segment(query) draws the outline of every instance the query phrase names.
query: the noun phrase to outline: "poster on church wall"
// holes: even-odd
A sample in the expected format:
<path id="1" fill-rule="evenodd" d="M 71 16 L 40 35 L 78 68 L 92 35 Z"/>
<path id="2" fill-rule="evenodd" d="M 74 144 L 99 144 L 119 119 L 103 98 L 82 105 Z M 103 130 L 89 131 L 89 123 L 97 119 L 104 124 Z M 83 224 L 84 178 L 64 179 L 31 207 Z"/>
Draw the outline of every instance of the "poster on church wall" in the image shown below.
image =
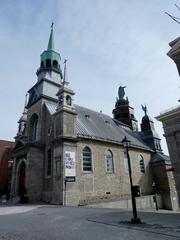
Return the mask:
<path id="1" fill-rule="evenodd" d="M 65 176 L 67 180 L 69 176 L 70 177 L 75 179 L 75 166 L 76 168 L 75 163 L 75 152 L 65 151 Z"/>

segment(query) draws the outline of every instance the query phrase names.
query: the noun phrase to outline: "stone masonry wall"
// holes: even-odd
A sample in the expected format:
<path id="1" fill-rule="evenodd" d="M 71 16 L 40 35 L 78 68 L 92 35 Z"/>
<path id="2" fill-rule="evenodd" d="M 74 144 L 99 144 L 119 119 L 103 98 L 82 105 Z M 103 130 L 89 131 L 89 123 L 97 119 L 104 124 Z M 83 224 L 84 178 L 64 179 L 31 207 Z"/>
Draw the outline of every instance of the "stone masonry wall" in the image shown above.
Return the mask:
<path id="1" fill-rule="evenodd" d="M 168 149 L 169 150 L 170 158 L 172 163 L 172 167 L 174 168 L 173 174 L 175 182 L 175 184 L 179 201 L 178 204 L 180 207 L 180 124 L 179 120 L 180 114 L 177 110 L 177 112 L 175 112 L 165 119 L 163 119 L 163 126 L 167 143 Z"/>
<path id="2" fill-rule="evenodd" d="M 30 201 L 34 201 L 41 200 L 42 189 L 43 183 L 43 167 L 44 153 L 43 149 L 41 149 L 36 147 L 32 147 L 29 149 L 29 153 L 27 155 L 26 177 L 27 189 L 27 193 Z"/>
<path id="3" fill-rule="evenodd" d="M 80 203 L 87 202 L 92 200 L 109 198 L 122 197 L 130 195 L 130 190 L 129 175 L 124 166 L 124 149 L 120 146 L 114 144 L 106 143 L 101 143 L 97 141 L 86 140 L 82 140 L 77 144 L 76 161 L 76 183 L 67 183 L 66 202 L 69 205 L 74 205 L 74 203 Z M 140 185 L 143 194 L 148 194 L 152 192 L 152 176 L 150 171 L 149 164 L 151 157 L 151 153 L 139 150 L 130 150 L 131 166 L 132 167 L 133 183 L 135 185 Z M 93 171 L 89 173 L 83 171 L 83 162 L 82 151 L 85 146 L 87 146 L 91 149 L 92 153 L 92 157 Z M 114 164 L 115 169 L 114 173 L 106 173 L 105 151 L 109 149 L 113 152 Z M 142 154 L 144 158 L 146 171 L 142 174 L 140 171 L 139 160 L 139 154 Z"/>

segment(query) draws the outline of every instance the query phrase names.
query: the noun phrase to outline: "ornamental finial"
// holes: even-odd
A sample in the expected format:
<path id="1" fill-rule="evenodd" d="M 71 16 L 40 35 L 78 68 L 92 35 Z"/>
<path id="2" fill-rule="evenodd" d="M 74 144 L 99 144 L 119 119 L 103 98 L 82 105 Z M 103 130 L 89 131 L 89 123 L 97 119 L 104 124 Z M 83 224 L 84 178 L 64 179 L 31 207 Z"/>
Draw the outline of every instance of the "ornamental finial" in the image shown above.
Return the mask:
<path id="1" fill-rule="evenodd" d="M 52 31 L 53 29 L 54 22 L 52 20 L 51 29 Z"/>

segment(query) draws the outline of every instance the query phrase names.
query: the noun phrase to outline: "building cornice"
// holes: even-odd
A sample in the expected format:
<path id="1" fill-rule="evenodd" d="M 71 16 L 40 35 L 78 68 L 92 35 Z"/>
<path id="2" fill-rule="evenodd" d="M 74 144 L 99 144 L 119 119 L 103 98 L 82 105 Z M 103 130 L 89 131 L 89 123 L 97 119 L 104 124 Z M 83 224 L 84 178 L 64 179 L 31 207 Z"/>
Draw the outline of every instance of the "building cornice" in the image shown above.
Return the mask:
<path id="1" fill-rule="evenodd" d="M 154 118 L 160 121 L 162 121 L 166 119 L 170 118 L 178 114 L 180 114 L 180 106 L 175 106 L 177 107 L 174 107 L 165 111 L 161 113 L 156 117 Z"/>

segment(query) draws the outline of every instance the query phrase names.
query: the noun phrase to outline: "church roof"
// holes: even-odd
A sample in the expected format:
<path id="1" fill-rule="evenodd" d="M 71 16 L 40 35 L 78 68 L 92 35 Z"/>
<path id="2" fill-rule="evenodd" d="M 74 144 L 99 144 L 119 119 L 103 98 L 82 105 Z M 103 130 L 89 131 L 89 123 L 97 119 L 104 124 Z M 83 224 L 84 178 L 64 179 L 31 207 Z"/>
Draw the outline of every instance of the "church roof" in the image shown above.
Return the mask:
<path id="1" fill-rule="evenodd" d="M 171 161 L 169 156 L 166 155 L 161 152 L 157 153 L 156 153 L 153 158 L 152 161 L 153 164 L 165 163 L 167 165 L 171 165 Z"/>
<path id="2" fill-rule="evenodd" d="M 133 132 L 129 127 L 105 114 L 91 110 L 87 108 L 76 105 L 75 106 L 75 107 L 77 115 L 76 127 L 77 131 L 77 136 L 82 138 L 98 140 L 106 142 L 110 142 L 114 143 L 121 144 L 121 142 L 125 136 L 131 141 L 131 146 L 135 147 L 136 148 L 140 148 L 145 150 L 152 151 L 142 140 L 137 132 Z M 49 103 L 45 102 L 46 106 L 50 114 L 54 114 L 56 112 L 57 104 L 55 103 Z"/>

